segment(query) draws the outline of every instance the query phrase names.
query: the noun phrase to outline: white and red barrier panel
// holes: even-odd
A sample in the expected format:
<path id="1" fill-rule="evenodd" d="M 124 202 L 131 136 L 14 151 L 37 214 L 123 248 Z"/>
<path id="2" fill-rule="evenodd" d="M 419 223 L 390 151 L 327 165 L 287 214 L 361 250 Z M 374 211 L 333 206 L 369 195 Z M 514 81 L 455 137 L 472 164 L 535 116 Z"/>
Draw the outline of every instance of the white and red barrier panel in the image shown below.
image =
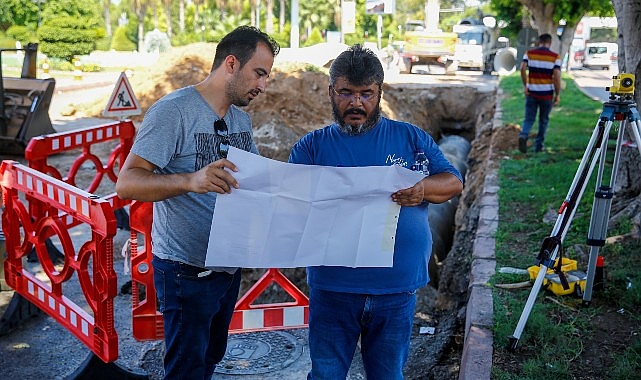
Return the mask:
<path id="1" fill-rule="evenodd" d="M 38 136 L 31 139 L 25 150 L 25 157 L 29 167 L 63 181 L 75 187 L 80 187 L 78 177 L 80 168 L 86 174 L 87 168 L 92 167 L 95 172 L 91 182 L 83 190 L 95 194 L 105 177 L 113 183 L 117 182 L 117 171 L 122 165 L 132 146 L 136 130 L 132 121 L 128 120 L 64 132 Z M 80 154 L 73 162 L 65 175 L 61 174 L 60 168 L 53 167 L 49 161 L 50 156 L 67 152 L 80 149 Z M 104 163 L 95 150 L 99 143 L 117 142 Z M 118 197 L 115 192 L 99 195 L 109 201 L 115 210 L 119 209 L 130 203 Z M 41 210 L 31 207 L 30 212 L 38 214 Z M 86 165 L 89 161 L 93 165 Z"/>
<path id="2" fill-rule="evenodd" d="M 2 215 L 2 226 L 5 238 L 7 256 L 4 265 L 6 281 L 10 287 L 49 315 L 73 334 L 101 359 L 106 362 L 115 361 L 118 356 L 118 339 L 114 326 L 113 300 L 117 293 L 117 278 L 113 266 L 113 240 L 117 227 L 113 211 L 109 202 L 52 177 L 13 161 L 3 161 L 0 167 L 0 184 L 4 209 Z M 73 219 L 74 224 L 87 224 L 91 229 L 89 240 L 83 242 L 78 250 L 75 249 L 66 223 L 58 217 L 61 212 Z M 89 311 L 65 295 L 63 285 L 76 273 Z M 34 248 L 47 280 L 41 280 L 23 267 L 23 260 Z M 45 242 L 54 235 L 58 237 L 64 257 L 62 268 L 55 266 L 50 257 Z M 30 205 L 36 205 L 42 212 L 39 216 L 30 215 L 22 199 L 28 199 Z"/>

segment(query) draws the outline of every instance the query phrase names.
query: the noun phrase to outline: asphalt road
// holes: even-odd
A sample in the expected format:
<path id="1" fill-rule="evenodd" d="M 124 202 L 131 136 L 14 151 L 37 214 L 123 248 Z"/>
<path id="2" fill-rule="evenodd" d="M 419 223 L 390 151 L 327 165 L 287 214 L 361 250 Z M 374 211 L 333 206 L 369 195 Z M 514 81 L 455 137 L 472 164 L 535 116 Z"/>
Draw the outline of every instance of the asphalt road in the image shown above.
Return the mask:
<path id="1" fill-rule="evenodd" d="M 605 88 L 612 85 L 612 77 L 618 74 L 618 70 L 616 66 L 612 66 L 609 70 L 582 69 L 573 69 L 568 72 L 574 79 L 576 84 L 586 95 L 595 100 L 603 102 L 607 101 L 609 97 L 609 93 Z"/>

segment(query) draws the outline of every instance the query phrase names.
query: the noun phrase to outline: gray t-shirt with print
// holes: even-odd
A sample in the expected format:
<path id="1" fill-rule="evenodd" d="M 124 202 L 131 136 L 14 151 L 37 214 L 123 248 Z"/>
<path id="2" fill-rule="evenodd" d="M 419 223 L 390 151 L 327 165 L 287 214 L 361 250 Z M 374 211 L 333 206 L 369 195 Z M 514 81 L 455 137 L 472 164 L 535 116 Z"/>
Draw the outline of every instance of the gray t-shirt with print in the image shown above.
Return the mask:
<path id="1" fill-rule="evenodd" d="M 163 97 L 149 108 L 137 133 L 131 152 L 157 166 L 156 172 L 162 174 L 171 174 L 197 171 L 210 163 L 222 158 L 219 149 L 222 137 L 214 131 L 214 122 L 220 118 L 208 104 L 193 85 L 177 90 Z M 217 193 L 212 192 L 204 194 L 190 192 L 153 203 L 153 213 L 152 240 L 152 252 L 159 257 L 182 262 L 199 267 L 204 267 L 211 225 Z M 251 122 L 249 115 L 235 106 L 231 106 L 224 118 L 229 130 L 229 145 L 258 154 L 252 135 Z M 231 271 L 231 268 L 214 268 L 213 269 Z"/>

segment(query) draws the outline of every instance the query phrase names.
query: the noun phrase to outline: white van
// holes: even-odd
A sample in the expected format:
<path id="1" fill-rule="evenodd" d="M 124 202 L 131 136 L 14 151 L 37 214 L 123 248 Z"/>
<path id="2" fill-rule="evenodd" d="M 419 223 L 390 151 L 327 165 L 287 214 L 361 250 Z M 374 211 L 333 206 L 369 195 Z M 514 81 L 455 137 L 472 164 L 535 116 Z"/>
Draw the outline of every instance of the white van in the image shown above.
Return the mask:
<path id="1" fill-rule="evenodd" d="M 604 70 L 609 70 L 612 64 L 616 63 L 618 55 L 618 45 L 615 43 L 600 42 L 598 43 L 586 43 L 584 57 L 583 66 L 586 68 L 600 68 Z"/>

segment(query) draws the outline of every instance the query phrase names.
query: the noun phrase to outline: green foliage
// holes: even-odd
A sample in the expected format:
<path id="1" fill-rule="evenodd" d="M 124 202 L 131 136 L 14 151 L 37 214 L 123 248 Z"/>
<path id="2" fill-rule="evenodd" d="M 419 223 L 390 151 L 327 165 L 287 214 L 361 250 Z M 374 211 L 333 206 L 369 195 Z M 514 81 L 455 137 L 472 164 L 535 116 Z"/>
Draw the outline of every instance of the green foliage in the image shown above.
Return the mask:
<path id="1" fill-rule="evenodd" d="M 124 26 L 120 26 L 114 31 L 111 43 L 111 49 L 118 51 L 132 51 L 136 50 L 136 44 L 128 38 L 127 34 L 127 30 Z"/>
<path id="2" fill-rule="evenodd" d="M 245 25 L 249 24 L 249 20 L 246 19 L 239 15 L 230 14 L 223 18 L 222 21 L 217 22 L 212 30 L 205 34 L 205 38 L 206 42 L 218 42 L 227 34 L 237 27 L 241 25 Z"/>
<path id="3" fill-rule="evenodd" d="M 39 29 L 38 34 L 40 42 L 40 50 L 48 56 L 62 58 L 70 61 L 74 56 L 87 54 L 94 50 L 97 37 L 97 33 L 95 29 L 86 29 L 83 21 L 70 16 L 62 16 L 50 21 Z"/>
<path id="4" fill-rule="evenodd" d="M 174 34 L 171 39 L 171 46 L 182 46 L 187 45 L 193 43 L 202 41 L 202 35 L 199 33 L 197 34 L 193 32 L 186 32 L 182 33 Z"/>
<path id="5" fill-rule="evenodd" d="M 71 61 L 74 56 L 87 54 L 96 49 L 96 41 L 105 36 L 104 30 L 101 26 L 101 18 L 100 9 L 96 1 L 88 2 L 79 2 L 71 0 L 51 0 L 46 3 L 43 12 L 43 24 L 38 30 L 41 51 L 48 56 L 60 58 Z"/>
<path id="6" fill-rule="evenodd" d="M 99 72 L 103 70 L 103 69 L 99 64 L 93 63 L 83 63 L 81 66 L 82 73 L 83 72 Z"/>
<path id="7" fill-rule="evenodd" d="M 641 340 L 637 340 L 637 342 L 627 349 L 624 354 L 616 357 L 616 363 L 613 370 L 610 374 L 610 380 L 628 380 L 637 377 L 641 370 Z"/>
<path id="8" fill-rule="evenodd" d="M 305 42 L 304 42 L 303 46 L 311 46 L 319 43 L 324 42 L 324 39 L 321 32 L 318 28 L 313 28 L 312 32 Z"/>
<path id="9" fill-rule="evenodd" d="M 307 34 L 307 31 L 316 28 L 320 30 L 335 30 L 336 26 L 334 23 L 335 16 L 340 14 L 340 0 L 309 0 L 305 1 L 301 1 L 299 7 L 299 22 L 301 30 L 301 36 Z"/>
<path id="10" fill-rule="evenodd" d="M 577 0 L 559 1 L 537 0 L 528 3 L 534 6 L 544 6 L 548 9 L 552 7 L 552 13 L 551 20 L 558 24 L 561 20 L 575 26 L 581 18 L 590 12 L 599 16 L 613 16 L 614 10 L 610 0 Z M 490 0 L 491 9 L 494 10 L 499 19 L 509 23 L 504 30 L 503 34 L 514 40 L 518 33 L 522 28 L 522 21 L 523 17 L 528 15 L 527 8 L 521 4 L 524 2 L 513 0 Z"/>
<path id="11" fill-rule="evenodd" d="M 48 61 L 50 69 L 50 70 L 61 71 L 73 71 L 75 68 L 73 64 L 69 61 L 57 58 L 50 58 Z"/>
<path id="12" fill-rule="evenodd" d="M 96 41 L 95 49 L 101 51 L 106 51 L 110 50 L 111 42 L 111 38 L 104 36 L 106 37 L 101 38 Z"/>
<path id="13" fill-rule="evenodd" d="M 0 49 L 8 49 L 15 48 L 15 40 L 12 38 L 7 37 L 3 36 L 0 36 Z"/>
<path id="14" fill-rule="evenodd" d="M 279 43 L 281 47 L 289 47 L 290 43 L 290 38 L 291 26 L 289 22 L 286 22 L 282 31 L 280 33 L 276 32 L 270 35 L 273 38 Z"/>
<path id="15" fill-rule="evenodd" d="M 21 42 L 24 45 L 30 42 L 37 42 L 34 33 L 30 29 L 25 26 L 14 25 L 8 28 L 5 35 Z"/>
<path id="16" fill-rule="evenodd" d="M 36 29 L 38 22 L 38 6 L 36 2 L 29 0 L 2 0 L 0 3 L 0 30 L 6 30 L 13 25 L 26 26 L 32 30 Z"/>

